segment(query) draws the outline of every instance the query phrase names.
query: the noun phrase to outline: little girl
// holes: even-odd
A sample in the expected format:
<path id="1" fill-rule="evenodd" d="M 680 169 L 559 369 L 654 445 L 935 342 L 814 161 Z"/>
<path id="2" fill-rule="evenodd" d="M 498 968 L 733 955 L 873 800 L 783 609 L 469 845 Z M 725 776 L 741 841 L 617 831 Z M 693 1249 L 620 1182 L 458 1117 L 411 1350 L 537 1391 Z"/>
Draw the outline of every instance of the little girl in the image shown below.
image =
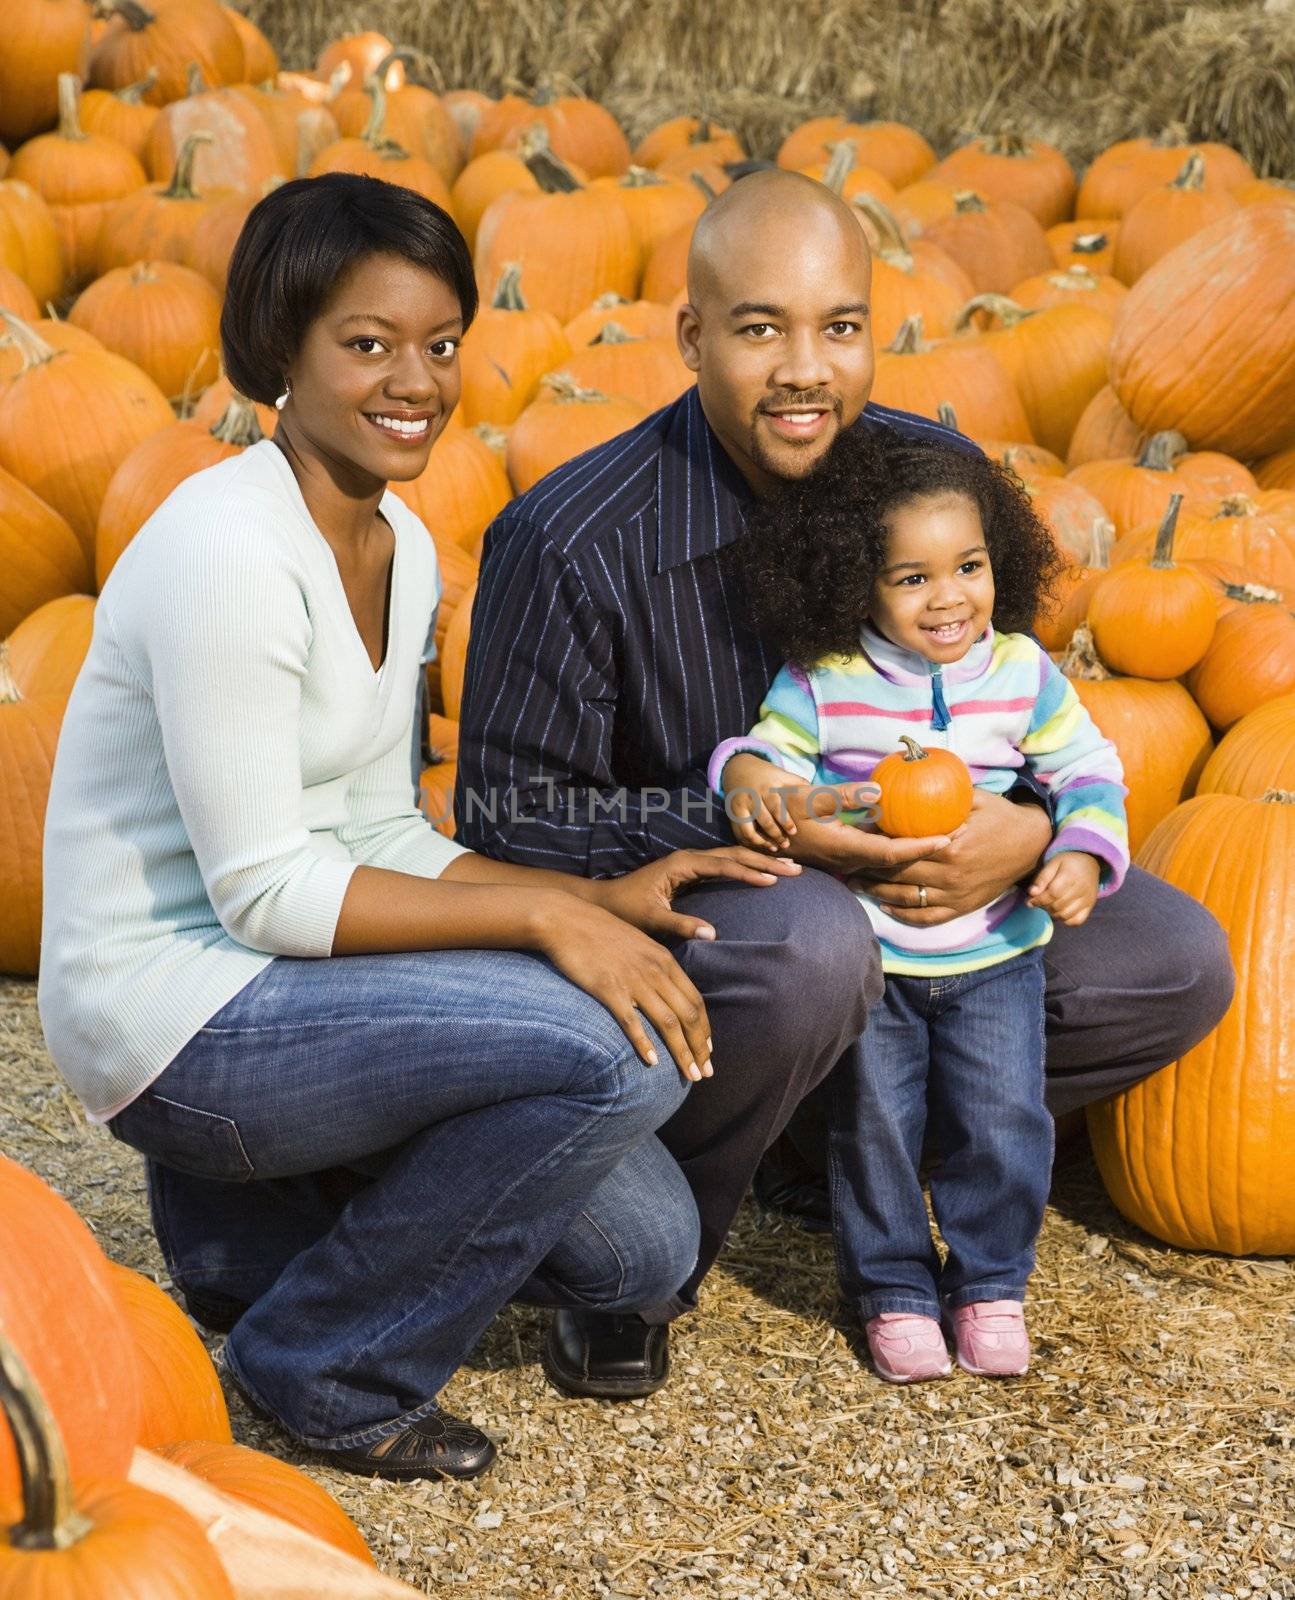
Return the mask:
<path id="1" fill-rule="evenodd" d="M 862 1320 L 879 1375 L 899 1384 L 950 1372 L 941 1314 L 965 1371 L 996 1375 L 1023 1374 L 1030 1358 L 1022 1306 L 1050 1181 L 1054 1127 L 1044 1104 L 1043 952 L 1054 918 L 1083 923 L 1098 896 L 1116 891 L 1129 864 L 1121 764 L 1066 680 L 1028 632 L 1059 564 L 1051 539 L 1011 475 L 992 461 L 878 430 L 844 434 L 821 470 L 748 513 L 748 535 L 736 546 L 756 620 L 787 656 L 750 735 L 721 743 L 710 760 L 710 786 L 723 794 L 739 840 L 777 850 L 795 829 L 784 800 L 792 787 L 867 781 L 881 758 L 901 748 L 900 734 L 961 755 L 977 787 L 1002 795 L 1027 769 L 1050 801 L 1055 833 L 1033 882 L 979 909 L 939 923 L 916 911 L 908 922 L 861 894 L 880 944 L 886 987 L 859 1045 L 830 1079 L 830 1182 L 837 1259 L 843 1290 Z M 943 1159 L 930 1177 L 931 1204 L 948 1252 L 943 1264 L 931 1236 L 918 1170 L 928 1114 Z"/>

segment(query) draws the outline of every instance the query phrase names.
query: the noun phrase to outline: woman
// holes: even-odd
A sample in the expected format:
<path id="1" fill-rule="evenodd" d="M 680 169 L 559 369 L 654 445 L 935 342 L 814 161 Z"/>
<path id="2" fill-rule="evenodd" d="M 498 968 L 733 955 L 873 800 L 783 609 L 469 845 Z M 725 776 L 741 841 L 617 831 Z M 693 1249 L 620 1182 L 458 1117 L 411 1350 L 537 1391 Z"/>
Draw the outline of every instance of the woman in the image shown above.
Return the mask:
<path id="1" fill-rule="evenodd" d="M 617 1311 L 658 1303 L 685 1281 L 697 1253 L 697 1218 L 686 1183 L 653 1134 L 710 1066 L 704 1003 L 654 934 L 708 938 L 714 930 L 670 910 L 671 895 L 697 877 L 774 883 L 768 864 L 744 850 L 681 854 L 616 880 L 595 882 L 493 862 L 441 838 L 414 806 L 408 759 L 416 680 L 439 592 L 433 544 L 387 483 L 417 477 L 459 397 L 458 346 L 477 306 L 469 253 L 447 214 L 409 191 L 348 174 L 285 184 L 254 208 L 234 253 L 221 327 L 226 367 L 236 387 L 282 411 L 275 437 L 185 482 L 137 535 L 102 592 L 90 651 L 68 707 L 47 809 L 41 1013 L 51 1053 L 96 1120 L 149 1157 L 155 1224 L 177 1286 L 194 1299 L 221 1288 L 219 1222 L 194 1246 L 195 1216 L 236 1215 L 239 1182 L 317 1179 L 335 1190 L 328 1227 L 303 1218 L 299 1250 L 279 1256 L 234 1324 L 225 1352 L 230 1372 L 251 1401 L 339 1467 L 399 1477 L 478 1474 L 494 1456 L 489 1438 L 439 1409 L 435 1395 L 510 1298 Z M 652 1071 L 663 1048 L 680 1069 Z"/>

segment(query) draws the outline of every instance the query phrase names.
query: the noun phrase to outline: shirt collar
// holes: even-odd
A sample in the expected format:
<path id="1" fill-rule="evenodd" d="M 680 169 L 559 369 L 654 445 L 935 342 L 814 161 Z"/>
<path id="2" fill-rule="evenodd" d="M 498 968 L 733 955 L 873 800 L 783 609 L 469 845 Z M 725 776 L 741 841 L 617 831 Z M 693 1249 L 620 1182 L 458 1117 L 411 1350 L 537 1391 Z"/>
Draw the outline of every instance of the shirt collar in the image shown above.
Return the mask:
<path id="1" fill-rule="evenodd" d="M 880 674 L 894 683 L 912 684 L 926 683 L 935 672 L 937 665 L 918 652 L 899 647 L 865 622 L 860 631 L 860 641 L 865 655 Z M 982 675 L 989 666 L 993 652 L 994 629 L 990 623 L 962 658 L 943 667 L 942 676 L 948 682 L 970 681 Z"/>
<path id="2" fill-rule="evenodd" d="M 744 528 L 743 506 L 752 499 L 752 492 L 706 420 L 695 385 L 676 402 L 667 426 L 658 466 L 658 532 L 656 569 L 659 573 L 712 554 L 739 538 Z"/>

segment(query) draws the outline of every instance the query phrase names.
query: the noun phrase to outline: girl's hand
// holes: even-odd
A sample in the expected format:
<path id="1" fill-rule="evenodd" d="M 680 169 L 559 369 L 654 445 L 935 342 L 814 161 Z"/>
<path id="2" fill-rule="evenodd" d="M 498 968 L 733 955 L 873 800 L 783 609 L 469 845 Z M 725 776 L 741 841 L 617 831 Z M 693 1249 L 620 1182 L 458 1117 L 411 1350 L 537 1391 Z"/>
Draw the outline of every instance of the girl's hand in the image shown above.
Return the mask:
<path id="1" fill-rule="evenodd" d="M 698 918 L 674 912 L 671 900 L 692 882 L 722 878 L 764 887 L 774 884 L 779 877 L 797 876 L 801 869 L 794 861 L 767 859 L 751 850 L 734 846 L 702 851 L 679 850 L 620 877 L 592 882 L 593 902 L 644 932 L 662 938 L 690 938 L 715 939 L 715 928 Z"/>
<path id="2" fill-rule="evenodd" d="M 710 1028 L 702 996 L 671 954 L 661 945 L 617 916 L 567 895 L 556 894 L 543 917 L 533 943 L 567 979 L 605 1006 L 622 1028 L 642 1059 L 651 1067 L 659 1061 L 643 1022 L 646 1017 L 667 1045 L 681 1074 L 692 1083 L 712 1075 Z"/>
<path id="3" fill-rule="evenodd" d="M 1065 925 L 1078 926 L 1086 921 L 1097 898 L 1101 865 L 1097 858 L 1085 852 L 1067 850 L 1045 863 L 1029 886 L 1027 897 L 1029 905 L 1040 907 Z"/>
<path id="4" fill-rule="evenodd" d="M 726 807 L 736 839 L 743 845 L 771 853 L 789 848 L 798 831 L 798 821 L 815 821 L 844 827 L 843 813 L 865 807 L 880 798 L 880 789 L 872 783 L 811 784 L 779 766 L 751 753 L 740 753 L 727 760 L 722 776 Z"/>

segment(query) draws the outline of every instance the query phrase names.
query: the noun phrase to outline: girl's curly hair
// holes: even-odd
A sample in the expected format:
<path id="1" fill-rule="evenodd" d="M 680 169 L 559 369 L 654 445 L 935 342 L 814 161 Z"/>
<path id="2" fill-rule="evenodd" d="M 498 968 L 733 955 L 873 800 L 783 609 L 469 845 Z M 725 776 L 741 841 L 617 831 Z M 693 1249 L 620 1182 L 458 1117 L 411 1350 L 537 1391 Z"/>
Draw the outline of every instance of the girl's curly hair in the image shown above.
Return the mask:
<path id="1" fill-rule="evenodd" d="M 885 515 L 899 504 L 929 495 L 960 492 L 975 501 L 979 511 L 995 585 L 993 627 L 1004 632 L 1029 631 L 1065 563 L 1014 473 L 986 456 L 907 437 L 890 428 L 858 426 L 842 434 L 821 467 L 747 509 L 747 533 L 725 552 L 740 572 L 757 628 L 770 637 L 788 659 L 807 669 L 828 654 L 857 652 L 860 626 L 870 613 L 876 576 L 886 563 Z"/>

